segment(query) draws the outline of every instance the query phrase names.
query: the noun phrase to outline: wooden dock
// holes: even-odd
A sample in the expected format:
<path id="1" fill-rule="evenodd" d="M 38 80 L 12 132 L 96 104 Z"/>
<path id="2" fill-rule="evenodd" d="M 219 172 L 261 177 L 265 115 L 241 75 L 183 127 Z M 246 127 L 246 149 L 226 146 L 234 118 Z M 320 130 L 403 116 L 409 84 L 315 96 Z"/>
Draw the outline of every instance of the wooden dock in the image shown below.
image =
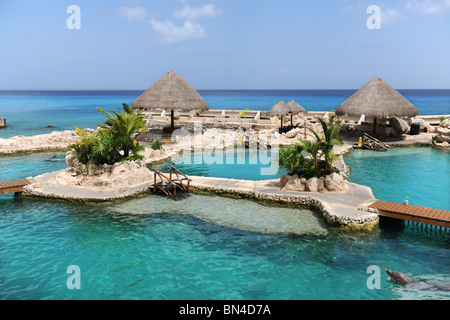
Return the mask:
<path id="1" fill-rule="evenodd" d="M 384 201 L 377 200 L 368 207 L 370 208 L 377 209 L 379 214 L 379 215 L 397 219 L 405 220 L 423 223 L 447 228 L 450 228 L 450 211 L 417 206 Z"/>
<path id="2" fill-rule="evenodd" d="M 29 180 L 25 179 L 23 180 L 19 180 L 7 182 L 4 182 L 0 183 L 0 194 L 13 193 L 15 193 L 15 196 L 20 196 L 23 190 L 23 187 L 32 183 Z"/>

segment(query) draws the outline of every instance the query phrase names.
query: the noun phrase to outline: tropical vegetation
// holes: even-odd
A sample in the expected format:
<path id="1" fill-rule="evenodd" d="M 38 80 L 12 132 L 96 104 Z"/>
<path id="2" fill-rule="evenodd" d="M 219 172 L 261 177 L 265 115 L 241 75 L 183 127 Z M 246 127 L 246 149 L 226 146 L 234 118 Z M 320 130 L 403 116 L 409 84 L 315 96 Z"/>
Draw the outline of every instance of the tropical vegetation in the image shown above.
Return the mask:
<path id="1" fill-rule="evenodd" d="M 332 165 L 333 161 L 338 160 L 333 150 L 334 145 L 343 145 L 342 138 L 338 135 L 341 127 L 334 114 L 328 119 L 318 118 L 324 133 L 320 134 L 311 127 L 304 127 L 312 132 L 315 138 L 313 141 L 299 139 L 295 146 L 289 147 L 281 148 L 279 152 L 279 165 L 287 169 L 291 175 L 296 174 L 300 177 L 307 178 L 324 176 L 331 173 L 335 170 Z"/>
<path id="2" fill-rule="evenodd" d="M 104 125 L 99 125 L 99 129 L 92 134 L 81 128 L 77 127 L 75 129 L 79 137 L 79 141 L 74 144 L 69 145 L 69 150 L 73 151 L 78 158 L 79 161 L 88 166 L 92 163 L 99 164 L 112 164 L 122 161 L 144 159 L 140 153 L 146 149 L 137 142 L 136 137 L 140 134 L 146 131 L 146 127 L 144 117 L 140 115 L 127 104 L 123 104 L 121 112 L 112 111 L 108 112 L 100 108 L 97 108 L 108 116 L 104 121 Z"/>
<path id="3" fill-rule="evenodd" d="M 150 143 L 150 147 L 154 150 L 160 150 L 162 148 L 163 144 L 161 138 L 158 137 L 156 138 Z"/>

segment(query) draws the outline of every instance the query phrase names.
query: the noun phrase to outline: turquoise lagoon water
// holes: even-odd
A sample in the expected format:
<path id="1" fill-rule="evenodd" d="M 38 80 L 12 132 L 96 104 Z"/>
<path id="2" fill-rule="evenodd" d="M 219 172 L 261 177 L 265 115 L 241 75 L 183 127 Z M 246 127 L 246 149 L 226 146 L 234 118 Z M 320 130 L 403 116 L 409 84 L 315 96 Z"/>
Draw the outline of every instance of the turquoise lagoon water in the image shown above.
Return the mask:
<path id="1" fill-rule="evenodd" d="M 72 130 L 76 126 L 87 128 L 96 128 L 97 124 L 102 123 L 104 116 L 98 111 L 97 106 L 106 110 L 113 110 L 125 103 L 131 104 L 143 91 L 0 91 L 0 117 L 7 117 L 8 129 L 0 129 L 0 138 L 6 138 L 18 135 L 31 135 L 48 133 L 54 130 Z M 199 92 L 209 104 L 210 109 L 251 110 L 268 110 L 280 100 L 290 101 L 295 100 L 309 111 L 327 111 L 334 110 L 357 90 L 199 90 Z M 426 115 L 435 114 L 450 114 L 450 90 L 398 90 L 409 100 L 418 107 L 420 114 Z M 50 125 L 57 129 L 45 128 Z"/>
<path id="2" fill-rule="evenodd" d="M 169 172 L 170 169 L 169 164 L 173 165 L 179 170 L 187 175 L 238 179 L 243 180 L 265 180 L 278 178 L 287 173 L 287 170 L 279 167 L 277 156 L 271 153 L 271 149 L 256 149 L 234 148 L 236 149 L 221 150 L 201 153 L 195 152 L 186 154 L 182 153 L 173 160 L 163 164 L 154 165 L 154 168 L 163 172 Z"/>
<path id="3" fill-rule="evenodd" d="M 307 210 L 266 206 L 247 200 L 195 195 L 178 202 L 151 195 L 120 203 L 105 205 L 83 205 L 57 201 L 18 199 L 9 194 L 0 196 L 0 299 L 450 299 L 447 292 L 409 292 L 387 280 L 387 275 L 381 273 L 381 289 L 367 289 L 368 267 L 373 265 L 409 273 L 416 279 L 446 283 L 450 282 L 450 255 L 448 233 L 410 228 L 395 228 L 381 226 L 371 233 L 344 233 L 328 228 L 318 213 Z M 385 155 L 393 156 L 382 160 L 382 155 L 355 152 L 345 160 L 354 170 L 351 176 L 353 181 L 371 186 L 377 198 L 401 202 L 408 195 L 411 203 L 448 209 L 448 155 L 429 148 L 403 149 L 408 153 L 409 164 L 404 164 L 405 157 L 395 156 L 396 148 Z M 131 104 L 142 91 L 86 92 L 0 92 L 0 116 L 6 116 L 9 127 L 0 130 L 0 138 L 46 133 L 55 130 L 72 130 L 74 126 L 95 127 L 104 117 L 96 108 L 112 109 L 124 102 Z M 254 109 L 267 110 L 279 100 L 296 100 L 309 110 L 320 111 L 334 109 L 355 91 L 349 90 L 321 90 L 273 91 L 201 91 L 212 109 Z M 65 168 L 65 162 L 46 162 L 54 153 L 0 156 L 0 181 L 15 180 Z M 450 107 L 450 90 L 409 90 L 402 93 L 419 108 L 421 114 L 448 114 Z M 248 164 L 241 167 L 190 166 L 183 168 L 189 174 L 259 179 L 257 174 L 262 167 Z M 81 271 L 81 290 L 69 290 L 66 285 L 69 265 L 78 265 Z M 447 185 L 446 189 L 429 182 L 431 176 L 442 185 Z M 46 129 L 51 124 L 57 129 Z M 409 167 L 420 164 L 415 170 Z"/>
<path id="4" fill-rule="evenodd" d="M 327 228 L 321 216 L 308 210 L 266 206 L 247 200 L 195 195 L 178 202 L 152 195 L 110 205 L 83 205 L 57 201 L 16 199 L 11 195 L 1 195 L 0 203 L 0 299 L 338 299 L 450 299 L 449 293 L 404 291 L 402 287 L 387 280 L 387 276 L 382 270 L 380 288 L 369 290 L 367 267 L 373 265 L 409 273 L 416 279 L 445 283 L 450 282 L 449 264 L 450 260 L 449 239 L 436 231 L 432 232 L 390 228 L 381 226 L 371 233 L 346 233 Z M 64 163 L 43 161 L 55 153 L 0 157 L 1 179 L 14 180 L 64 168 Z M 68 290 L 66 283 L 68 278 L 67 269 L 69 265 L 77 265 L 81 272 L 81 290 Z M 274 226 L 286 230 L 282 233 L 272 232 Z"/>
<path id="5" fill-rule="evenodd" d="M 420 148 L 414 147 L 407 147 L 403 148 L 392 148 L 386 152 L 376 152 L 368 150 L 355 149 L 345 157 L 346 164 L 351 167 L 350 181 L 371 187 L 376 198 L 382 200 L 402 203 L 408 196 L 409 204 L 446 210 L 450 210 L 450 152 L 445 150 L 424 147 Z"/>

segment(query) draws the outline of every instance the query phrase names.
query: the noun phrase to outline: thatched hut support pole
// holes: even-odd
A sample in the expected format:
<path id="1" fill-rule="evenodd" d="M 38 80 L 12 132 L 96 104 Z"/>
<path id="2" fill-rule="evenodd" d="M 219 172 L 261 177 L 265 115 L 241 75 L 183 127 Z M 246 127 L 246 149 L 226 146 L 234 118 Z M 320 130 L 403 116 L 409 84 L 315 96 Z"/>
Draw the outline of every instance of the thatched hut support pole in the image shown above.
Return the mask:
<path id="1" fill-rule="evenodd" d="M 306 118 L 305 116 L 304 125 L 304 139 L 306 139 L 307 134 L 306 130 L 307 120 L 306 122 Z"/>
<path id="2" fill-rule="evenodd" d="M 171 128 L 174 128 L 174 109 L 171 109 Z"/>
<path id="3" fill-rule="evenodd" d="M 376 117 L 374 118 L 373 127 L 373 134 L 376 135 L 377 121 Z"/>

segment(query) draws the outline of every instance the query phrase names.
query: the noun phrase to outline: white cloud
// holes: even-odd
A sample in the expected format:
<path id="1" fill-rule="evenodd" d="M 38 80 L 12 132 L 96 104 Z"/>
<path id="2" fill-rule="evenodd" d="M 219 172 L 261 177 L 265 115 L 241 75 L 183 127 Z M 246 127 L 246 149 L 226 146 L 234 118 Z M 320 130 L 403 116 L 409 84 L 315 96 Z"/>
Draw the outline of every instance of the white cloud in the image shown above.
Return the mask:
<path id="1" fill-rule="evenodd" d="M 223 13 L 222 9 L 216 8 L 214 4 L 209 4 L 199 7 L 191 7 L 183 0 L 184 6 L 182 9 L 173 11 L 172 18 L 184 19 L 184 23 L 182 25 L 178 25 L 171 19 L 160 21 L 153 19 L 148 20 L 148 14 L 144 7 L 140 6 L 130 7 L 122 7 L 117 11 L 121 16 L 129 20 L 140 20 L 149 22 L 157 38 L 160 43 L 174 43 L 189 40 L 197 39 L 205 37 L 207 33 L 203 26 L 193 21 L 202 18 L 210 18 L 219 16 Z"/>
<path id="2" fill-rule="evenodd" d="M 411 0 L 413 1 L 408 1 L 406 5 L 406 9 L 420 13 L 434 15 L 441 15 L 450 12 L 450 0 L 438 0 L 440 1 L 424 0 L 419 1 L 417 0 Z"/>
<path id="3" fill-rule="evenodd" d="M 208 4 L 202 7 L 192 7 L 192 8 L 187 4 L 185 4 L 183 8 L 180 10 L 175 10 L 173 14 L 174 18 L 180 18 L 190 20 L 196 20 L 200 18 L 207 17 L 215 17 L 220 16 L 223 12 L 223 10 L 214 6 L 214 4 Z"/>
<path id="4" fill-rule="evenodd" d="M 119 14 L 123 17 L 129 20 L 145 20 L 148 14 L 144 7 L 140 6 L 142 7 L 131 7 L 133 8 L 127 7 L 121 7 L 118 11 Z"/>
<path id="5" fill-rule="evenodd" d="M 204 28 L 199 24 L 193 23 L 189 21 L 185 21 L 182 26 L 177 26 L 170 20 L 165 21 L 161 22 L 151 19 L 150 23 L 157 36 L 159 41 L 163 43 L 174 43 L 183 41 L 188 40 L 197 39 L 206 36 L 206 32 Z"/>
<path id="6" fill-rule="evenodd" d="M 390 25 L 398 21 L 400 21 L 404 19 L 404 16 L 396 9 L 395 9 L 386 8 L 381 10 L 381 20 L 382 24 L 386 24 Z"/>

